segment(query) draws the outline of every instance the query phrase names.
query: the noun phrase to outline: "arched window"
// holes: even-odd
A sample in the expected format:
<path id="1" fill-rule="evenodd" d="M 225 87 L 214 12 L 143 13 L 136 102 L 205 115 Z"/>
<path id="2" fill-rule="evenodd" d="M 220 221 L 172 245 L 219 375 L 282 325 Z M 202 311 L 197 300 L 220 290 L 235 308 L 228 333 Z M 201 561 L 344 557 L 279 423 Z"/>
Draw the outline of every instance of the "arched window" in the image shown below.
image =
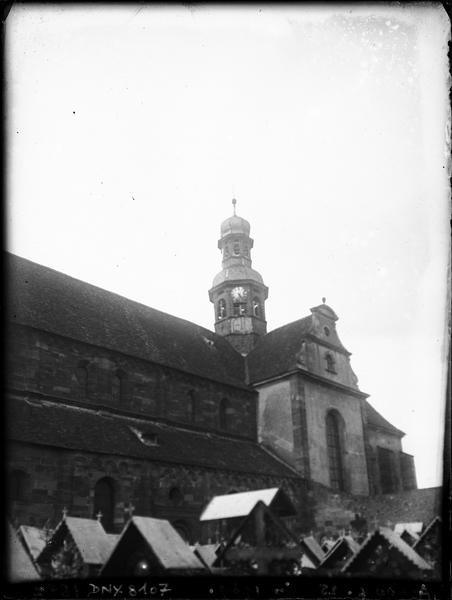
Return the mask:
<path id="1" fill-rule="evenodd" d="M 169 490 L 168 497 L 171 503 L 176 506 L 180 505 L 183 501 L 183 495 L 181 491 L 178 487 L 174 486 Z"/>
<path id="2" fill-rule="evenodd" d="M 114 528 L 115 491 L 115 484 L 113 479 L 109 477 L 103 477 L 97 481 L 94 490 L 93 517 L 96 518 L 100 515 L 101 522 L 104 528 L 108 532 L 112 532 Z"/>
<path id="3" fill-rule="evenodd" d="M 335 411 L 329 411 L 326 417 L 326 433 L 328 460 L 330 480 L 330 484 L 333 489 L 342 491 L 345 489 L 344 484 L 343 459 L 342 437 L 341 433 L 342 425 L 340 415 Z"/>
<path id="4" fill-rule="evenodd" d="M 76 376 L 78 384 L 78 393 L 80 398 L 86 398 L 87 394 L 88 375 L 87 362 L 85 361 L 80 361 L 76 369 Z"/>
<path id="5" fill-rule="evenodd" d="M 233 252 L 236 256 L 240 255 L 240 244 L 236 239 L 233 244 Z"/>
<path id="6" fill-rule="evenodd" d="M 219 409 L 219 425 L 220 429 L 224 430 L 228 429 L 228 414 L 229 402 L 227 398 L 223 398 L 220 402 Z"/>
<path id="7" fill-rule="evenodd" d="M 226 303 L 224 299 L 220 299 L 217 306 L 217 318 L 220 320 L 226 317 Z"/>
<path id="8" fill-rule="evenodd" d="M 174 528 L 184 540 L 188 543 L 190 542 L 190 528 L 186 521 L 181 520 L 177 520 L 171 523 Z"/>
<path id="9" fill-rule="evenodd" d="M 327 371 L 332 373 L 336 373 L 334 356 L 329 352 L 328 351 L 325 355 L 326 365 L 326 369 Z"/>
<path id="10" fill-rule="evenodd" d="M 253 315 L 256 317 L 260 317 L 261 315 L 261 310 L 259 298 L 255 297 L 254 296 L 252 303 L 253 311 Z"/>
<path id="11" fill-rule="evenodd" d="M 10 474 L 9 483 L 9 493 L 11 501 L 17 501 L 22 502 L 27 500 L 28 493 L 29 487 L 29 475 L 25 471 L 21 470 L 15 470 Z"/>
<path id="12" fill-rule="evenodd" d="M 196 419 L 196 397 L 193 389 L 188 392 L 188 411 L 187 409 L 188 416 L 188 420 L 193 423 Z"/>

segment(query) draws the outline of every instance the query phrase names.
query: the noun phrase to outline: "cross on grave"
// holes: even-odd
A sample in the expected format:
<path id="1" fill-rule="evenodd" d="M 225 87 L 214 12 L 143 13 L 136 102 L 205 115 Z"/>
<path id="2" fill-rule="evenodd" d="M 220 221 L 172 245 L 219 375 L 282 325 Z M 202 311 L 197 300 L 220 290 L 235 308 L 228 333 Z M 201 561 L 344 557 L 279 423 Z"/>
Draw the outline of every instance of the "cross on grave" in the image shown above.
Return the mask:
<path id="1" fill-rule="evenodd" d="M 96 518 L 100 523 L 103 516 L 103 513 L 99 510 L 97 514 L 96 513 Z"/>
<path id="2" fill-rule="evenodd" d="M 379 522 L 376 516 L 375 516 L 372 521 L 374 528 L 374 530 L 377 530 L 379 525 Z"/>
<path id="3" fill-rule="evenodd" d="M 62 511 L 63 519 L 63 520 L 66 519 L 67 513 L 68 515 L 68 511 L 67 507 L 64 507 Z"/>
<path id="4" fill-rule="evenodd" d="M 131 519 L 133 516 L 134 511 L 136 507 L 134 506 L 132 502 L 129 502 L 128 507 L 125 507 L 124 509 L 124 513 L 128 514 L 128 518 Z"/>

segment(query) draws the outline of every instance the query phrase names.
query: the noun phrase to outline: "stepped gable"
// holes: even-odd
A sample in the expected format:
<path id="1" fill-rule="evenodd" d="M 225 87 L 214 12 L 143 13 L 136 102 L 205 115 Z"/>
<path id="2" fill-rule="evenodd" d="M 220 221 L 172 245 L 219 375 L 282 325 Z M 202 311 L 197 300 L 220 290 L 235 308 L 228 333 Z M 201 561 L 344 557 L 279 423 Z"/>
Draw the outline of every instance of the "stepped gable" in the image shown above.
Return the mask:
<path id="1" fill-rule="evenodd" d="M 286 373 L 296 368 L 297 364 L 297 354 L 299 353 L 302 337 L 312 331 L 312 317 L 308 316 L 274 330 L 268 333 L 260 339 L 256 346 L 247 356 L 250 383 L 254 383 Z"/>
<path id="2" fill-rule="evenodd" d="M 28 326 L 82 342 L 98 346 L 237 387 L 245 387 L 243 359 L 226 340 L 201 326 L 157 310 L 20 257 L 6 253 L 7 293 L 8 319 L 12 322 Z"/>
<path id="3" fill-rule="evenodd" d="M 394 426 L 381 415 L 368 401 L 364 401 L 363 406 L 366 420 L 368 425 L 374 428 L 378 429 L 382 429 L 385 431 L 401 437 L 405 436 L 405 433 Z"/>
<path id="4" fill-rule="evenodd" d="M 9 407 L 7 434 L 10 440 L 77 451 L 81 450 L 114 456 L 125 456 L 177 464 L 188 464 L 202 467 L 247 473 L 265 474 L 280 477 L 297 478 L 295 473 L 254 442 L 236 437 L 206 432 L 152 420 L 122 416 L 106 411 L 95 411 L 91 409 L 54 403 L 43 400 L 20 399 L 16 397 Z"/>

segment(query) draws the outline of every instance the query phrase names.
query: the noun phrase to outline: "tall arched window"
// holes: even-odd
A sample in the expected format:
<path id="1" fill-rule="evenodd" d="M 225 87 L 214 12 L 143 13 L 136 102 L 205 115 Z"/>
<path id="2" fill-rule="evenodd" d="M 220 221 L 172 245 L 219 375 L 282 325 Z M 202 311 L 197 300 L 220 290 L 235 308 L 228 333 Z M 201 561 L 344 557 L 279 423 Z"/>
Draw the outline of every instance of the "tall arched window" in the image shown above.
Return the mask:
<path id="1" fill-rule="evenodd" d="M 330 484 L 333 489 L 342 491 L 345 489 L 344 482 L 343 459 L 342 437 L 341 432 L 342 425 L 339 414 L 335 411 L 329 411 L 326 417 L 326 432 L 328 459 L 330 480 Z"/>
<path id="2" fill-rule="evenodd" d="M 219 409 L 219 427 L 224 430 L 228 429 L 228 414 L 229 402 L 227 398 L 222 398 L 220 402 Z"/>
<path id="3" fill-rule="evenodd" d="M 217 306 L 217 318 L 220 320 L 226 317 L 226 303 L 224 299 L 220 299 Z"/>
<path id="4" fill-rule="evenodd" d="M 188 393 L 188 405 L 187 409 L 188 419 L 190 422 L 194 422 L 196 419 L 196 399 L 195 395 L 194 390 L 190 390 Z"/>
<path id="5" fill-rule="evenodd" d="M 97 481 L 94 490 L 93 517 L 96 519 L 101 512 L 101 523 L 107 532 L 112 532 L 114 528 L 115 491 L 115 484 L 113 479 L 109 477 L 103 477 Z"/>
<path id="6" fill-rule="evenodd" d="M 21 470 L 15 470 L 10 474 L 9 483 L 9 495 L 11 501 L 17 501 L 22 502 L 27 500 L 28 491 L 29 485 L 29 475 L 25 471 Z"/>

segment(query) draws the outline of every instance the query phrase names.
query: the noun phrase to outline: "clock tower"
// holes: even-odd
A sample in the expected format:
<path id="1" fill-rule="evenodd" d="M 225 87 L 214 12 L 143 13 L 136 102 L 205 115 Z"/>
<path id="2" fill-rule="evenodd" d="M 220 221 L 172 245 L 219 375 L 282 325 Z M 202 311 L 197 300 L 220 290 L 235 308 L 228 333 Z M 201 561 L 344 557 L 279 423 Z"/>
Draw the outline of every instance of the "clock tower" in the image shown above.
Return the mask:
<path id="1" fill-rule="evenodd" d="M 222 253 L 222 271 L 214 278 L 212 287 L 209 291 L 209 297 L 215 308 L 215 332 L 227 338 L 237 351 L 244 355 L 248 354 L 255 345 L 259 337 L 266 334 L 265 301 L 268 296 L 268 289 L 265 285 L 261 276 L 258 272 L 251 268 L 251 258 L 250 253 L 253 246 L 253 240 L 250 236 L 250 224 L 244 219 L 236 215 L 235 210 L 236 200 L 233 199 L 234 214 L 223 222 L 221 226 L 221 235 L 218 246 Z"/>

